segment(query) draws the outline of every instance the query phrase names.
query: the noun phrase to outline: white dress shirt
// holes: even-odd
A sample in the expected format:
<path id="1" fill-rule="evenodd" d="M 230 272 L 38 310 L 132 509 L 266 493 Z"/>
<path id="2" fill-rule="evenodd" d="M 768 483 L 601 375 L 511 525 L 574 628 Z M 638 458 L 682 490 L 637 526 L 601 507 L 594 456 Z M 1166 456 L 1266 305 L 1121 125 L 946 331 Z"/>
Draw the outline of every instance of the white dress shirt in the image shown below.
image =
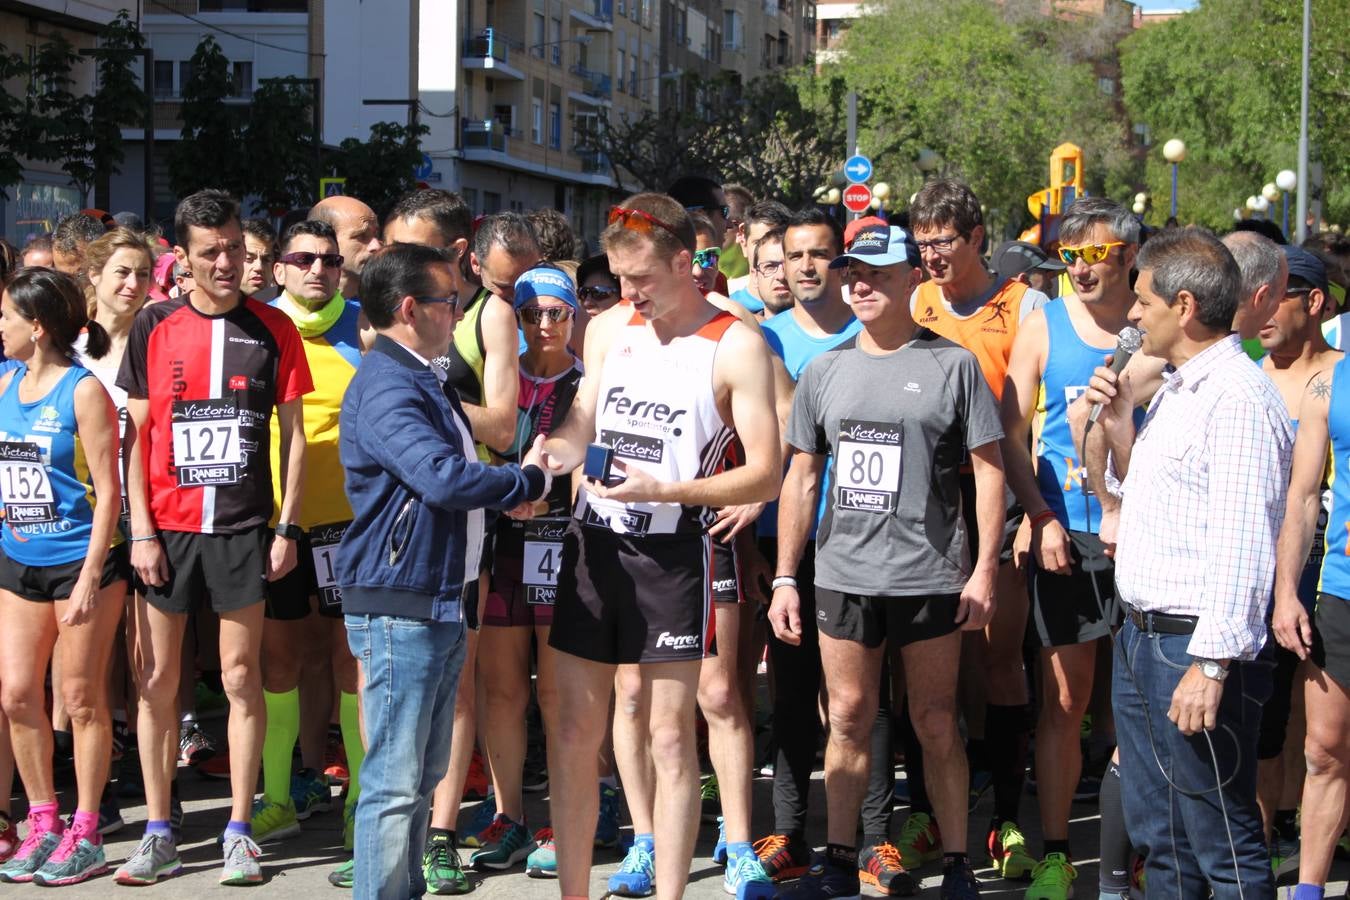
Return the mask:
<path id="1" fill-rule="evenodd" d="M 1122 601 L 1142 611 L 1195 616 L 1199 619 L 1187 650 L 1194 656 L 1217 659 L 1253 659 L 1268 636 L 1265 619 L 1273 582 L 1276 543 L 1284 512 L 1292 455 L 1293 433 L 1284 403 L 1275 385 L 1244 352 L 1237 337 L 1232 334 L 1197 354 L 1169 375 L 1153 399 L 1131 450 L 1127 475 L 1117 488 L 1109 463 L 1107 483 L 1122 499 L 1115 565 L 1116 586 Z"/>

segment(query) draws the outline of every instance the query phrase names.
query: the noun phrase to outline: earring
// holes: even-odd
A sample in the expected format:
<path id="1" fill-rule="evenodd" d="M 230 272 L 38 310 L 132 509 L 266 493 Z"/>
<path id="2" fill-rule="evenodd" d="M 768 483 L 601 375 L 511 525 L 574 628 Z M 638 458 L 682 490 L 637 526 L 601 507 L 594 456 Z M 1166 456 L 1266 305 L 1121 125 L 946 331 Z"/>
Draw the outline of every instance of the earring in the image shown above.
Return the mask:
<path id="1" fill-rule="evenodd" d="M 34 334 L 30 336 L 30 338 L 31 342 L 35 344 L 37 342 L 38 338 L 36 334 Z"/>

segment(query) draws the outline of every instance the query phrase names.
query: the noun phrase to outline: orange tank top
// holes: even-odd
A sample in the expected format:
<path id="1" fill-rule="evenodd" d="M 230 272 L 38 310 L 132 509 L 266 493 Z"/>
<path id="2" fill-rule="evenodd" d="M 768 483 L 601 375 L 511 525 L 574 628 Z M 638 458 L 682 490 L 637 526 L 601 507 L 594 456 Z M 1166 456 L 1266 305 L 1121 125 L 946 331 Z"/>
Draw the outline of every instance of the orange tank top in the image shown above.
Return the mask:
<path id="1" fill-rule="evenodd" d="M 940 288 L 930 280 L 919 284 L 913 306 L 916 323 L 960 345 L 975 355 L 985 378 L 996 398 L 1001 400 L 1009 360 L 1022 315 L 1021 308 L 1028 286 L 1020 282 L 1006 281 L 974 314 L 963 317 L 954 315 L 945 304 Z"/>

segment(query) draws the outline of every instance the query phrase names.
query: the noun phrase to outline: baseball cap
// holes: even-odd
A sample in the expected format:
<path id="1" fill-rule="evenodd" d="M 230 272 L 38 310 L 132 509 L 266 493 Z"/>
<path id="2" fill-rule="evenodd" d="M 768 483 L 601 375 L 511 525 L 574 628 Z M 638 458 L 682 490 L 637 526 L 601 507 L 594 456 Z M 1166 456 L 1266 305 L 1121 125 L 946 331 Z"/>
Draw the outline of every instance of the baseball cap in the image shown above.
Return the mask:
<path id="1" fill-rule="evenodd" d="M 519 309 L 538 297 L 550 297 L 564 301 L 576 311 L 579 305 L 574 284 L 565 271 L 547 264 L 541 264 L 527 270 L 519 276 L 514 285 L 514 307 Z"/>
<path id="2" fill-rule="evenodd" d="M 869 215 L 851 221 L 846 224 L 844 231 L 844 244 L 846 247 L 851 245 L 858 232 L 864 228 L 872 226 L 884 226 L 888 223 L 883 219 L 874 215 Z"/>
<path id="3" fill-rule="evenodd" d="M 914 238 L 908 231 L 897 226 L 873 225 L 858 230 L 844 254 L 834 259 L 829 265 L 830 269 L 844 268 L 852 259 L 874 266 L 882 267 L 905 263 L 911 266 L 920 266 L 920 253 Z"/>
<path id="4" fill-rule="evenodd" d="M 1009 279 L 1036 269 L 1051 271 L 1063 271 L 1067 267 L 1060 261 L 1052 258 L 1039 246 L 1031 242 L 1017 240 L 1004 242 L 996 249 L 991 258 L 991 265 L 1000 278 Z"/>
<path id="5" fill-rule="evenodd" d="M 1286 257 L 1290 277 L 1298 277 L 1313 287 L 1322 291 L 1324 296 L 1329 296 L 1329 283 L 1326 267 L 1322 260 L 1312 253 L 1296 245 L 1282 245 L 1281 249 Z"/>

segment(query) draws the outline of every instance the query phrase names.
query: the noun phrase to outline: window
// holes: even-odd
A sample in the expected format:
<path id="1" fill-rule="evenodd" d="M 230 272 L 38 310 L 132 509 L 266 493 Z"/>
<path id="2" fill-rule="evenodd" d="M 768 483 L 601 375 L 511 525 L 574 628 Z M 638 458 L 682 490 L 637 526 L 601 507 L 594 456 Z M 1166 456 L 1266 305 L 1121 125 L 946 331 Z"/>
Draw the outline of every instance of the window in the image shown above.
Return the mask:
<path id="1" fill-rule="evenodd" d="M 1098 86 L 1099 90 L 1103 95 L 1110 96 L 1114 96 L 1116 84 L 1114 78 L 1104 76 L 1098 78 Z"/>
<path id="2" fill-rule="evenodd" d="M 193 77 L 194 69 L 194 64 L 190 61 L 179 61 L 178 66 L 179 76 L 177 90 L 177 95 L 182 96 Z"/>
<path id="3" fill-rule="evenodd" d="M 461 190 L 462 197 L 472 213 L 476 215 L 478 210 L 478 192 L 476 188 L 464 187 Z"/>
<path id="4" fill-rule="evenodd" d="M 554 149 L 560 149 L 561 145 L 561 109 L 559 103 L 554 102 L 549 104 L 548 114 L 549 142 L 549 146 Z"/>
<path id="5" fill-rule="evenodd" d="M 626 0 L 617 0 L 617 12 L 619 16 L 623 16 L 627 14 L 626 11 L 627 6 L 626 4 Z"/>
<path id="6" fill-rule="evenodd" d="M 550 31 L 549 35 L 550 47 L 550 56 L 552 64 L 556 66 L 561 64 L 562 42 L 562 24 L 561 19 L 557 18 L 550 19 Z"/>
<path id="7" fill-rule="evenodd" d="M 630 59 L 629 84 L 629 93 L 636 96 L 638 92 L 638 65 L 639 61 L 636 54 L 631 54 Z"/>
<path id="8" fill-rule="evenodd" d="M 483 213 L 490 215 L 501 211 L 502 207 L 502 198 L 499 192 L 485 191 Z"/>
<path id="9" fill-rule="evenodd" d="M 622 49 L 617 50 L 617 66 L 615 71 L 618 84 L 617 86 L 620 91 L 624 91 L 624 74 L 627 68 L 625 51 Z"/>
<path id="10" fill-rule="evenodd" d="M 640 21 L 640 0 L 629 0 L 629 16 L 631 21 L 635 23 Z"/>
<path id="11" fill-rule="evenodd" d="M 153 92 L 156 99 L 167 99 L 175 96 L 174 79 L 175 63 L 171 61 L 155 60 L 153 68 Z"/>
<path id="12" fill-rule="evenodd" d="M 533 29 L 533 39 L 531 49 L 531 53 L 538 58 L 542 59 L 544 56 L 544 46 L 546 42 L 545 29 L 546 25 L 544 16 L 540 13 L 532 13 Z"/>
<path id="13" fill-rule="evenodd" d="M 493 118 L 505 128 L 509 134 L 514 133 L 515 123 L 515 109 L 514 105 L 506 104 L 498 104 L 493 107 Z"/>
<path id="14" fill-rule="evenodd" d="M 249 99 L 253 96 L 253 63 L 236 61 L 232 65 L 232 81 L 230 97 Z"/>
<path id="15" fill-rule="evenodd" d="M 1149 127 L 1146 123 L 1135 123 L 1132 129 L 1136 144 L 1140 146 L 1146 147 L 1151 145 L 1151 135 Z"/>
<path id="16" fill-rule="evenodd" d="M 744 37 L 743 32 L 743 21 L 739 11 L 727 8 L 724 12 L 723 33 L 723 48 L 730 50 L 739 50 L 743 48 Z"/>
<path id="17" fill-rule="evenodd" d="M 539 98 L 532 98 L 531 105 L 531 140 L 537 144 L 542 144 L 543 122 L 543 101 Z"/>

